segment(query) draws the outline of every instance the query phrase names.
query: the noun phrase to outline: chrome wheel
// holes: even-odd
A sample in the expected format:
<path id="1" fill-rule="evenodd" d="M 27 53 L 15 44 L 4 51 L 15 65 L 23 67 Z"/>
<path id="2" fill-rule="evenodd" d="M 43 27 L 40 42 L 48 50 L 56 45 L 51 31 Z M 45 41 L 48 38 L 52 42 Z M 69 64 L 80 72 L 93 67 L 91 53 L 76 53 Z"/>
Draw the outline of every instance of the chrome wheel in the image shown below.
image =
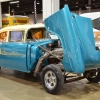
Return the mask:
<path id="1" fill-rule="evenodd" d="M 59 66 L 53 64 L 49 64 L 51 65 L 48 65 L 43 69 L 41 77 L 42 83 L 44 87 L 47 92 L 53 94 L 57 94 L 60 90 L 61 88 L 64 83 L 64 78 L 62 74 L 62 72 Z"/>
<path id="2" fill-rule="evenodd" d="M 53 90 L 55 87 L 57 83 L 57 78 L 54 72 L 50 71 L 48 71 L 45 73 L 44 80 L 46 86 L 49 90 Z"/>

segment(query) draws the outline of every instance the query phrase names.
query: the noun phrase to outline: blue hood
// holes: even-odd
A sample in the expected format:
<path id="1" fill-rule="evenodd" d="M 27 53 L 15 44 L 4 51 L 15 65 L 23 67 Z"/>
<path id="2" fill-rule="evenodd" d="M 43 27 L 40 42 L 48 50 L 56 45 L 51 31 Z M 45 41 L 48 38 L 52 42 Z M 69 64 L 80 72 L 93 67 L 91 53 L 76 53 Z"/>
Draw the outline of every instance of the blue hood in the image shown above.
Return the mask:
<path id="1" fill-rule="evenodd" d="M 65 7 L 56 13 L 47 18 L 44 22 L 45 24 L 46 29 L 54 34 L 55 34 L 60 38 L 63 50 L 64 55 L 63 60 L 62 62 L 65 69 L 65 70 L 69 72 L 82 73 L 87 69 L 94 67 L 94 65 L 99 64 L 100 64 L 100 52 L 95 50 L 94 36 L 93 35 L 92 24 L 91 19 L 82 17 L 70 12 L 68 6 L 65 6 Z"/>

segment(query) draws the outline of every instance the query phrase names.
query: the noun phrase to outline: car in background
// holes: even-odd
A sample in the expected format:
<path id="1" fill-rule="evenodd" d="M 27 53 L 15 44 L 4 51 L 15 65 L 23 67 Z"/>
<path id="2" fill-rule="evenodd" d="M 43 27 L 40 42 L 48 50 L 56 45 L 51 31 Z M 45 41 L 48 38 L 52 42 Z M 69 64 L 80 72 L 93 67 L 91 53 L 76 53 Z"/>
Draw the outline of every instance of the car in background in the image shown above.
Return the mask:
<path id="1" fill-rule="evenodd" d="M 81 16 L 89 18 L 92 20 L 93 29 L 95 42 L 95 46 L 98 47 L 99 47 L 100 50 L 100 12 L 92 12 L 90 13 L 84 13 L 79 16 Z"/>

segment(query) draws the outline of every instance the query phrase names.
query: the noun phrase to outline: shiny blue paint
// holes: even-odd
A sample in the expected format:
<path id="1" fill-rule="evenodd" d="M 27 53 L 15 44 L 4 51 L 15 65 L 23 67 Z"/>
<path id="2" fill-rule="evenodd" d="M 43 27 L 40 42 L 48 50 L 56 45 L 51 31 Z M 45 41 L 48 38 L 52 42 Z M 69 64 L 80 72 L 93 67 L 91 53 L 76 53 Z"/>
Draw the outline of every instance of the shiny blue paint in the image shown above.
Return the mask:
<path id="1" fill-rule="evenodd" d="M 26 65 L 27 61 L 26 63 L 26 55 L 27 51 L 26 47 L 27 49 L 27 44 L 25 43 L 21 43 L 11 42 L 8 42 L 1 44 L 2 53 L 0 55 L 0 66 L 7 68 L 11 68 L 11 69 L 23 71 L 27 71 L 27 66 Z"/>
<path id="2" fill-rule="evenodd" d="M 46 39 L 40 39 L 42 40 L 38 40 L 34 42 L 34 41 L 29 42 L 29 43 L 27 44 L 31 46 L 30 51 L 30 69 L 29 70 L 35 69 L 37 62 L 42 55 L 43 55 L 42 50 L 41 50 L 37 47 L 41 45 L 44 47 L 46 47 L 46 44 L 52 43 L 54 40 Z"/>
<path id="3" fill-rule="evenodd" d="M 1 44 L 0 45 L 0 66 L 7 68 L 9 68 L 15 70 L 26 72 L 30 72 L 31 70 L 35 69 L 38 59 L 42 56 L 42 52 L 38 47 L 39 45 L 46 46 L 46 44 L 54 42 L 52 41 L 54 40 L 45 39 L 43 40 L 36 41 L 34 42 L 35 41 L 27 42 L 5 42 Z"/>
<path id="4" fill-rule="evenodd" d="M 83 73 L 85 70 L 95 68 L 99 66 L 100 62 L 100 51 L 96 51 L 95 49 L 95 45 L 94 40 L 92 26 L 91 20 L 87 18 L 84 18 L 75 14 L 70 12 L 68 6 L 65 6 L 65 7 L 56 13 L 47 18 L 44 22 L 45 24 L 46 29 L 51 32 L 57 35 L 60 39 L 62 44 L 64 56 L 63 55 L 63 60 L 62 62 L 65 69 L 68 72 Z"/>

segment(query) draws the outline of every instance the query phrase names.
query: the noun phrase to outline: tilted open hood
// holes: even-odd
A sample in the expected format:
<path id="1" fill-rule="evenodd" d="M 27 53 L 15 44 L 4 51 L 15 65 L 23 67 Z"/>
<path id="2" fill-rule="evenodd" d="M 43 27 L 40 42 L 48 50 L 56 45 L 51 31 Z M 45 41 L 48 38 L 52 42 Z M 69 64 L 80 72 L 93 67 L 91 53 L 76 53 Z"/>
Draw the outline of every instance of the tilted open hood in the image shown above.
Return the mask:
<path id="1" fill-rule="evenodd" d="M 63 50 L 64 55 L 63 60 L 62 62 L 65 69 L 65 70 L 69 72 L 82 73 L 87 69 L 94 67 L 96 66 L 93 66 L 100 63 L 100 52 L 99 52 L 95 50 L 95 46 L 93 32 L 91 19 L 82 17 L 70 12 L 68 6 L 65 6 L 64 8 L 54 14 L 49 17 L 44 21 L 46 29 L 54 34 L 55 34 L 60 38 Z"/>

